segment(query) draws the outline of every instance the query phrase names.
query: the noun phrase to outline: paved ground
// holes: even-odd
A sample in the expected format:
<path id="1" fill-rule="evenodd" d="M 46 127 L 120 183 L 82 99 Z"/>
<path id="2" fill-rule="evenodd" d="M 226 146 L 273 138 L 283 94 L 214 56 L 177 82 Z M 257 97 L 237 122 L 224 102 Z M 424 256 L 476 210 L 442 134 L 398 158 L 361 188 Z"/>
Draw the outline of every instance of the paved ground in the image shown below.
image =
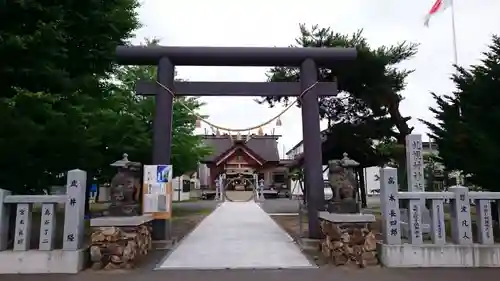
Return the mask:
<path id="1" fill-rule="evenodd" d="M 281 228 L 254 202 L 225 202 L 210 215 L 202 221 L 200 225 L 180 243 L 158 268 L 163 269 L 236 269 L 249 268 L 260 269 L 299 268 L 315 267 L 302 253 L 291 237 Z"/>
<path id="2" fill-rule="evenodd" d="M 321 268 L 319 269 L 296 269 L 274 270 L 165 270 L 153 271 L 149 269 L 109 273 L 88 271 L 75 275 L 57 275 L 53 274 L 43 275 L 2 275 L 0 280 L 5 281 L 126 281 L 146 280 L 151 281 L 255 281 L 306 281 L 310 280 L 325 281 L 420 281 L 442 281 L 446 280 L 461 281 L 497 281 L 500 274 L 500 269 L 466 269 L 462 268 L 452 269 L 393 269 L 375 268 L 359 269 Z"/>

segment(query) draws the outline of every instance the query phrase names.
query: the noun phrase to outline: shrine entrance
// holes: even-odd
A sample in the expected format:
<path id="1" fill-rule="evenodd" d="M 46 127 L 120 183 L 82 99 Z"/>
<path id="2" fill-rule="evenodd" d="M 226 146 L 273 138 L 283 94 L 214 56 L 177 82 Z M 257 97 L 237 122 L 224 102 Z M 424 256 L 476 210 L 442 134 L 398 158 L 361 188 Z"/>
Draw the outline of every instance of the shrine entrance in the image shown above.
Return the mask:
<path id="1" fill-rule="evenodd" d="M 324 188 L 322 167 L 321 139 L 318 96 L 337 96 L 338 90 L 336 82 L 318 82 L 318 68 L 334 68 L 342 67 L 341 63 L 355 59 L 357 53 L 354 48 L 297 48 L 275 47 L 175 47 L 153 46 L 118 46 L 116 50 L 117 63 L 123 65 L 157 65 L 157 81 L 138 81 L 136 87 L 137 93 L 141 95 L 154 95 L 156 100 L 154 119 L 153 146 L 153 165 L 167 165 L 171 163 L 172 117 L 173 97 L 179 96 L 295 96 L 300 103 L 302 112 L 302 125 L 304 152 L 305 187 L 307 191 L 308 225 L 310 238 L 322 238 L 317 212 L 324 206 Z M 175 66 L 204 66 L 295 67 L 300 67 L 300 82 L 180 82 L 174 81 Z M 153 239 L 162 240 L 167 236 L 168 220 L 153 220 Z M 230 131 L 249 131 L 247 128 Z"/>
<path id="2" fill-rule="evenodd" d="M 223 191 L 223 195 L 227 201 L 236 202 L 246 202 L 251 201 L 256 199 L 255 191 L 257 191 L 256 186 L 254 182 L 253 175 L 250 175 L 250 177 L 246 177 L 241 174 L 235 176 L 231 176 L 226 173 L 226 179 L 224 183 Z"/>

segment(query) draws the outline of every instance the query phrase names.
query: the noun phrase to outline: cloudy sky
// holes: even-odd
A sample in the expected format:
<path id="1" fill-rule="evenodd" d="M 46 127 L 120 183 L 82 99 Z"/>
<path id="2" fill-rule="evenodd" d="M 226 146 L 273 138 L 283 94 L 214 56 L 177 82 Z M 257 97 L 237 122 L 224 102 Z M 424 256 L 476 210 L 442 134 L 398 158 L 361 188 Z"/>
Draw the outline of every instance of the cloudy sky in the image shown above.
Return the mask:
<path id="1" fill-rule="evenodd" d="M 331 27 L 337 32 L 350 33 L 362 28 L 371 45 L 376 46 L 394 44 L 405 40 L 421 44 L 418 55 L 400 67 L 416 70 L 409 79 L 401 110 L 404 115 L 412 117 L 411 125 L 416 127 L 415 132 L 425 134 L 427 128 L 418 122 L 416 118 L 432 119 L 427 107 L 434 105 L 429 92 L 433 91 L 442 94 L 453 91 L 453 84 L 449 81 L 453 60 L 451 9 L 431 19 L 429 28 L 423 27 L 423 18 L 436 0 L 384 0 L 380 1 L 366 0 L 311 0 L 305 1 L 265 0 L 242 1 L 212 0 L 208 1 L 198 0 L 144 0 L 139 12 L 140 18 L 144 26 L 137 34 L 136 43 L 145 38 L 158 37 L 163 45 L 182 46 L 289 46 L 298 34 L 298 23 Z M 476 63 L 489 42 L 492 34 L 500 34 L 500 0 L 455 0 L 455 13 L 459 64 L 468 65 Z M 244 128 L 259 124 L 274 116 L 281 108 L 269 108 L 255 103 L 252 98 L 215 97 L 203 99 L 208 103 L 202 110 L 214 124 L 232 128 Z M 178 67 L 179 77 L 194 81 L 264 81 L 266 68 L 206 67 Z M 302 138 L 301 118 L 300 109 L 294 107 L 282 117 L 283 126 L 276 129 L 276 133 L 282 134 L 280 149 L 289 149 Z M 273 128 L 268 127 L 264 130 L 270 133 Z"/>

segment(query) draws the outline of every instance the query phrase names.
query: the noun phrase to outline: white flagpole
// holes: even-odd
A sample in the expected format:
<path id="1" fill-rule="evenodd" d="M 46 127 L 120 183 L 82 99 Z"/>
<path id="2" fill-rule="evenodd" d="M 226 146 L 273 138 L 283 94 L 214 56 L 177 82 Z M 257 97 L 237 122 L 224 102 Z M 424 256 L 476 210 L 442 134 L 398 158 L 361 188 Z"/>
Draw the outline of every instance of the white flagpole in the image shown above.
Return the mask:
<path id="1" fill-rule="evenodd" d="M 456 34 L 455 19 L 455 13 L 454 0 L 450 0 L 451 15 L 452 31 L 452 39 L 454 58 L 454 65 L 457 65 L 458 67 L 458 55 Z M 458 108 L 458 113 L 460 117 L 462 115 L 462 111 L 460 105 Z"/>
<path id="2" fill-rule="evenodd" d="M 458 65 L 458 53 L 457 46 L 455 20 L 455 13 L 454 0 L 450 0 L 451 6 L 451 12 L 452 30 L 452 34 L 454 58 L 454 65 Z M 463 185 L 464 183 L 462 180 L 462 171 L 457 171 L 456 176 L 456 185 Z M 461 118 L 462 115 L 462 111 L 459 103 L 458 109 L 458 113 Z"/>
<path id="3" fill-rule="evenodd" d="M 454 64 L 457 65 L 458 65 L 458 52 L 457 47 L 456 32 L 455 21 L 455 17 L 454 0 L 450 0 L 451 5 L 450 9 L 451 8 L 452 34 L 453 45 L 454 59 Z"/>

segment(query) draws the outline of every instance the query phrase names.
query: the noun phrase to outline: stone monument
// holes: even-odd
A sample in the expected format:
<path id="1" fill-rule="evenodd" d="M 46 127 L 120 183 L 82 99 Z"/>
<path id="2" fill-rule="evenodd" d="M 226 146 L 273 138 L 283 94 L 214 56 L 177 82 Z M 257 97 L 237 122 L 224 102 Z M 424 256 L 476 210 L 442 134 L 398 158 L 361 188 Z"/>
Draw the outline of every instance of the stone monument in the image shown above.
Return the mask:
<path id="1" fill-rule="evenodd" d="M 108 211 L 108 216 L 137 216 L 141 215 L 140 199 L 141 185 L 141 171 L 142 167 L 141 163 L 128 161 L 128 154 L 123 154 L 123 159 L 112 163 L 111 166 L 118 168 L 118 173 L 113 178 L 111 182 L 110 193 L 111 204 Z"/>
<path id="2" fill-rule="evenodd" d="M 355 167 L 359 166 L 359 163 L 349 158 L 347 153 L 343 153 L 343 160 L 331 160 L 328 162 L 329 170 L 328 179 L 333 196 L 329 203 L 328 201 L 327 208 L 328 212 L 335 213 L 360 213 L 360 205 L 357 199 L 357 188 L 358 186 L 354 172 Z"/>
<path id="3" fill-rule="evenodd" d="M 406 152 L 407 175 L 408 183 L 408 191 L 413 192 L 425 192 L 425 183 L 424 170 L 425 164 L 423 158 L 424 151 L 423 150 L 422 136 L 418 134 L 411 134 L 406 136 L 406 146 L 405 144 Z M 421 228 L 423 234 L 429 234 L 431 229 L 430 225 L 431 219 L 430 211 L 425 204 L 425 200 L 421 200 L 419 204 L 410 210 L 402 208 L 400 211 L 401 213 L 401 225 L 403 238 L 409 236 L 409 228 L 412 226 L 408 224 L 413 218 L 418 209 L 420 209 L 422 222 Z"/>

